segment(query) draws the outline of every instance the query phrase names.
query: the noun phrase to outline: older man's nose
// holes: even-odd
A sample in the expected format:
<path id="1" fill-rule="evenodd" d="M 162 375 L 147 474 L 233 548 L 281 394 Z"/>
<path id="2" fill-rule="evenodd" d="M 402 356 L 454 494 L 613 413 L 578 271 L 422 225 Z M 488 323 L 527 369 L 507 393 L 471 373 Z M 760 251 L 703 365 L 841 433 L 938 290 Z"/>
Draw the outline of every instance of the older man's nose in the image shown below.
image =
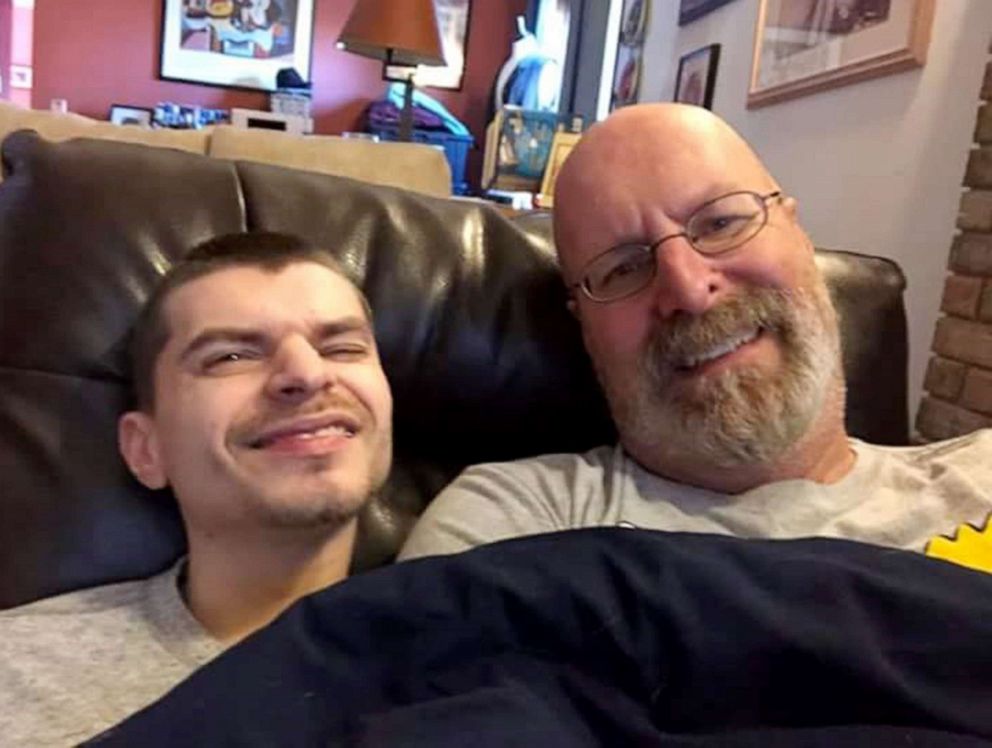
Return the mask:
<path id="1" fill-rule="evenodd" d="M 684 236 L 675 236 L 656 249 L 657 275 L 654 285 L 655 301 L 657 312 L 665 320 L 676 313 L 701 314 L 714 304 L 720 291 L 721 283 L 719 274 L 713 267 L 710 259 L 698 253 Z"/>
<path id="2" fill-rule="evenodd" d="M 273 369 L 268 382 L 267 391 L 270 396 L 276 399 L 305 399 L 333 383 L 333 375 L 330 365 L 312 345 L 304 338 L 297 336 L 282 342 L 277 350 L 273 360 Z"/>

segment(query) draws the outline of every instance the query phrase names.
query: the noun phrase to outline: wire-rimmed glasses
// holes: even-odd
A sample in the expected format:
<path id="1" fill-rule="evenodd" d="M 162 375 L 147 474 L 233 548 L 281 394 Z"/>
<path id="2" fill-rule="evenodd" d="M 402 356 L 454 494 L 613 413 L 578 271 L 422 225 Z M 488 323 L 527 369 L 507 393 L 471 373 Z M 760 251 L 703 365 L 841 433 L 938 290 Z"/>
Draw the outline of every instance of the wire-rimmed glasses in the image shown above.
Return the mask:
<path id="1" fill-rule="evenodd" d="M 677 237 L 684 237 L 695 250 L 705 256 L 720 255 L 744 244 L 760 232 L 768 222 L 768 201 L 782 197 L 781 190 L 763 194 L 751 191 L 736 191 L 713 199 L 703 204 L 690 215 L 683 231 L 664 236 L 651 244 L 628 243 L 614 246 L 592 259 L 585 267 L 580 281 L 569 287 L 574 291 L 577 287 L 589 298 L 597 302 L 615 301 L 637 293 L 652 282 L 657 272 L 656 251 L 664 242 Z"/>

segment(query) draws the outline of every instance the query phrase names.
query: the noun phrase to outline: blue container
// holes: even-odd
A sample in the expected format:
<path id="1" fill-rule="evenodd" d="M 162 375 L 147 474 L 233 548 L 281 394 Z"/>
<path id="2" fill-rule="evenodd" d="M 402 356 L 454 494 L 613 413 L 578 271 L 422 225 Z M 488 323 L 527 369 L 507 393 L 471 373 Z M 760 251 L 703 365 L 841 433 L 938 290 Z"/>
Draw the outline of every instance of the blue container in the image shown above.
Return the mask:
<path id="1" fill-rule="evenodd" d="M 474 139 L 469 135 L 459 135 L 443 130 L 435 130 L 413 129 L 413 141 L 442 147 L 449 164 L 452 177 L 452 194 L 457 195 L 466 195 L 470 192 L 468 183 L 466 179 L 466 170 L 468 151 L 474 144 Z M 392 126 L 371 126 L 368 131 L 379 136 L 382 141 L 398 141 L 398 127 Z"/>

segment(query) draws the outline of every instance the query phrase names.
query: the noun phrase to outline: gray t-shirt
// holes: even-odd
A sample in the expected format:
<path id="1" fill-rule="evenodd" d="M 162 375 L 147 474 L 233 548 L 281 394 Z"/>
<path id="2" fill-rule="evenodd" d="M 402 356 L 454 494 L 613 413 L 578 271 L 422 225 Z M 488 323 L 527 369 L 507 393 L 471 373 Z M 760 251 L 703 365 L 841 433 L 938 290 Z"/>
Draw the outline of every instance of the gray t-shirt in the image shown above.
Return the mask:
<path id="1" fill-rule="evenodd" d="M 840 481 L 826 486 L 809 480 L 789 480 L 767 484 L 741 494 L 727 495 L 670 481 L 645 471 L 618 447 L 604 446 L 583 454 L 556 454 L 513 462 L 481 465 L 468 468 L 432 502 L 402 549 L 400 559 L 455 552 L 509 537 L 584 527 L 625 525 L 649 529 L 725 534 L 748 538 L 834 537 L 923 552 L 932 538 L 942 535 L 952 537 L 963 523 L 986 528 L 992 508 L 992 430 L 983 430 L 960 438 L 916 447 L 882 447 L 851 439 L 856 458 L 853 469 Z"/>
<path id="2" fill-rule="evenodd" d="M 72 746 L 110 727 L 155 700 L 223 650 L 223 645 L 209 636 L 187 609 L 179 592 L 178 577 L 184 561 L 168 571 L 145 580 L 105 586 L 61 595 L 0 613 L 0 746 Z"/>

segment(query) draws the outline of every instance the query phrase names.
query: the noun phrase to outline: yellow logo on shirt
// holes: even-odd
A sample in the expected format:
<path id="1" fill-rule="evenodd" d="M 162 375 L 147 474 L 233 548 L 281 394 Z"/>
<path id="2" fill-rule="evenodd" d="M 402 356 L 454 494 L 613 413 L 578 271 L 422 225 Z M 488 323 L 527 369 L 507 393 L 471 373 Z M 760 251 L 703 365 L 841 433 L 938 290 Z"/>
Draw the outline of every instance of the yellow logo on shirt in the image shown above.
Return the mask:
<path id="1" fill-rule="evenodd" d="M 924 549 L 927 556 L 940 559 L 976 570 L 992 573 L 992 514 L 986 518 L 984 527 L 980 530 L 969 524 L 961 524 L 954 532 L 951 537 L 939 536 L 932 538 Z"/>

